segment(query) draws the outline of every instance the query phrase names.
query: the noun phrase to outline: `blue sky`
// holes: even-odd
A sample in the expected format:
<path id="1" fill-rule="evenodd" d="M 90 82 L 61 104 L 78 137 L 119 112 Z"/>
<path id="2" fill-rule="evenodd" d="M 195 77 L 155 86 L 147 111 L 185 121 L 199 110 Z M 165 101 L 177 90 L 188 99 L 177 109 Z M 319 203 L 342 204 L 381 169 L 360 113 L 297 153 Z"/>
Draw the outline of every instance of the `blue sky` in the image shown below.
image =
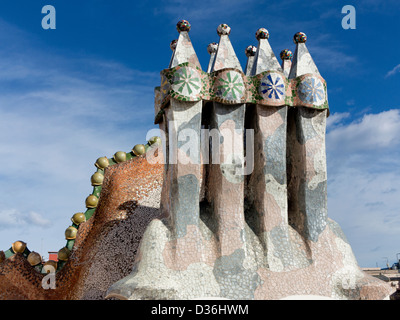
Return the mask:
<path id="1" fill-rule="evenodd" d="M 216 26 L 226 22 L 232 29 L 230 38 L 243 68 L 246 62 L 244 50 L 248 45 L 256 45 L 255 31 L 263 26 L 270 31 L 270 43 L 276 55 L 284 48 L 294 50 L 293 35 L 300 30 L 308 35 L 307 45 L 323 77 L 327 80 L 331 115 L 328 120 L 327 136 L 329 216 L 340 223 L 352 246 L 360 266 L 384 267 L 387 259 L 391 265 L 400 249 L 398 239 L 400 228 L 400 90 L 399 25 L 400 3 L 396 0 L 336 1 L 296 1 L 238 1 L 113 1 L 7 0 L 0 3 L 0 250 L 7 250 L 13 241 L 20 239 L 26 241 L 30 250 L 41 252 L 46 257 L 46 251 L 57 251 L 65 244 L 64 231 L 70 223 L 70 218 L 75 212 L 84 211 L 84 200 L 91 192 L 90 177 L 95 169 L 93 164 L 99 156 L 111 156 L 118 150 L 129 151 L 135 144 L 145 142 L 147 131 L 154 128 L 153 90 L 159 83 L 159 72 L 167 67 L 171 56 L 170 41 L 177 38 L 176 24 L 179 19 L 188 19 L 192 26 L 190 36 L 203 69 L 207 67 L 209 56 L 206 49 L 209 43 L 218 41 Z M 49 4 L 56 8 L 56 30 L 45 30 L 41 28 L 42 7 Z M 356 9 L 356 30 L 343 30 L 341 22 L 343 5 L 353 5 Z"/>

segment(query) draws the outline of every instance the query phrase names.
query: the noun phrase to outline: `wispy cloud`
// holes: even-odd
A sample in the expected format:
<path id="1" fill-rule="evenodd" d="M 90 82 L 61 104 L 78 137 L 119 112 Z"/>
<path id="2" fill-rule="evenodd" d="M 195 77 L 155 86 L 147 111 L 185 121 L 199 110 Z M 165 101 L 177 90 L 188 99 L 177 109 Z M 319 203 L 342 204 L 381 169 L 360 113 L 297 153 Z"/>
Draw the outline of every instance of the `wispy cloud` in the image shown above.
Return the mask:
<path id="1" fill-rule="evenodd" d="M 327 129 L 328 131 L 337 126 L 337 125 L 341 125 L 343 120 L 346 119 L 348 119 L 350 117 L 350 113 L 349 112 L 339 113 L 336 112 L 328 117 L 327 120 Z"/>
<path id="2" fill-rule="evenodd" d="M 355 105 L 355 100 L 353 99 L 351 99 L 346 102 L 346 103 L 348 106 L 352 106 Z"/>
<path id="3" fill-rule="evenodd" d="M 307 43 L 310 53 L 313 57 L 319 68 L 323 69 L 327 71 L 339 73 L 344 73 L 350 69 L 354 71 L 354 65 L 358 64 L 357 58 L 354 54 L 354 52 L 348 53 L 350 51 L 344 48 L 343 44 L 336 40 L 334 36 L 325 32 L 324 34 L 317 34 L 311 41 Z"/>
<path id="4" fill-rule="evenodd" d="M 396 74 L 396 73 L 400 73 L 400 64 L 396 66 L 385 75 L 385 78 L 387 78 Z"/>
<path id="5" fill-rule="evenodd" d="M 205 0 L 200 2 L 196 1 L 189 4 L 184 0 L 175 0 L 171 1 L 168 1 L 168 5 L 162 6 L 155 8 L 155 14 L 167 14 L 171 16 L 177 17 L 178 15 L 182 18 L 179 19 L 187 19 L 196 22 L 212 19 L 217 15 L 224 17 L 243 11 L 243 1 L 239 0 L 232 0 L 228 3 L 223 0 Z M 246 2 L 247 6 L 257 2 L 254 0 L 250 0 Z"/>
<path id="6" fill-rule="evenodd" d="M 48 54 L 40 45 L 27 40 L 27 35 L 7 24 L 8 35 L 0 30 L 0 39 L 7 39 L 10 35 L 18 33 L 11 46 L 1 46 L 0 51 L 0 154 L 0 225 L 2 229 L 0 237 L 0 250 L 7 249 L 15 236 L 22 237 L 31 249 L 39 250 L 41 237 L 45 239 L 44 251 L 57 250 L 65 244 L 64 231 L 70 223 L 70 217 L 76 212 L 85 210 L 84 200 L 91 192 L 90 177 L 95 170 L 94 163 L 99 156 L 111 157 L 116 151 L 129 151 L 135 144 L 145 142 L 145 132 L 153 127 L 154 109 L 154 84 L 159 82 L 159 74 L 132 69 L 118 62 L 77 55 Z M 37 229 L 46 228 L 46 232 L 38 233 Z"/>
<path id="7" fill-rule="evenodd" d="M 354 249 L 357 258 L 361 266 L 371 266 L 371 258 L 375 255 L 374 248 L 380 247 L 379 254 L 376 258 L 379 264 L 381 256 L 388 256 L 392 260 L 398 249 L 394 240 L 400 231 L 399 191 L 400 186 L 400 109 L 394 109 L 374 114 L 366 114 L 362 117 L 349 122 L 350 118 L 348 113 L 338 113 L 332 115 L 332 119 L 328 121 L 328 132 L 326 137 L 328 168 L 328 201 L 330 217 L 339 222 Z"/>
<path id="8" fill-rule="evenodd" d="M 0 225 L 0 229 L 21 228 L 21 226 L 28 226 L 28 225 L 41 227 L 42 228 L 49 228 L 52 224 L 50 220 L 44 217 L 39 213 L 33 211 L 25 212 L 21 212 L 16 209 L 8 209 L 6 210 L 0 210 L 0 219 L 1 223 Z"/>
<path id="9" fill-rule="evenodd" d="M 375 151 L 389 148 L 398 147 L 400 144 L 400 109 L 391 109 L 393 110 L 386 111 L 376 114 L 366 114 L 360 119 L 354 121 L 348 125 L 331 130 L 327 138 L 330 148 L 336 151 L 340 150 L 343 152 L 368 151 Z M 342 114 L 337 116 L 344 120 L 346 114 Z"/>
<path id="10" fill-rule="evenodd" d="M 98 156 L 111 156 L 118 150 L 129 151 L 134 144 L 144 142 L 146 131 L 153 127 L 153 87 L 159 83 L 159 74 L 130 68 L 118 62 L 74 54 L 48 54 L 44 45 L 35 43 L 35 38 L 0 20 L 0 43 L 8 44 L 0 47 L 0 172 L 0 250 L 8 248 L 11 242 L 19 238 L 27 242 L 30 249 L 40 248 L 40 239 L 44 238 L 44 250 L 57 250 L 65 244 L 64 233 L 73 213 L 84 210 L 84 199 L 91 192 L 90 177 L 95 170 L 93 163 Z M 391 256 L 396 248 L 399 231 L 400 151 L 400 110 L 396 109 L 368 115 L 363 108 L 363 114 L 359 119 L 357 114 L 345 112 L 332 114 L 328 119 L 327 140 L 329 215 L 339 222 L 353 246 L 360 262 L 370 261 L 371 252 L 380 247 L 379 255 Z M 244 47 L 255 42 L 254 34 L 258 27 L 267 27 L 271 33 L 271 42 L 276 53 L 289 45 L 293 46 L 292 35 L 298 31 L 305 31 L 309 37 L 307 45 L 319 68 L 344 73 L 357 62 L 355 50 L 350 50 L 324 25 L 337 15 L 341 8 L 336 1 L 329 1 L 333 6 L 330 11 L 323 11 L 327 4 L 317 1 L 299 3 L 293 0 L 276 2 L 258 1 L 212 1 L 188 3 L 182 0 L 161 4 L 155 16 L 169 20 L 172 26 L 180 19 L 189 19 L 197 36 L 195 47 L 203 45 L 204 61 L 208 62 L 209 56 L 205 49 L 207 44 L 218 39 L 215 30 L 219 23 L 234 23 L 232 37 L 238 56 L 245 58 Z M 387 73 L 393 77 L 399 70 L 397 66 Z M 175 27 L 170 31 L 176 36 Z M 304 9 L 312 9 L 315 15 Z M 374 1 L 377 7 L 382 2 Z"/>

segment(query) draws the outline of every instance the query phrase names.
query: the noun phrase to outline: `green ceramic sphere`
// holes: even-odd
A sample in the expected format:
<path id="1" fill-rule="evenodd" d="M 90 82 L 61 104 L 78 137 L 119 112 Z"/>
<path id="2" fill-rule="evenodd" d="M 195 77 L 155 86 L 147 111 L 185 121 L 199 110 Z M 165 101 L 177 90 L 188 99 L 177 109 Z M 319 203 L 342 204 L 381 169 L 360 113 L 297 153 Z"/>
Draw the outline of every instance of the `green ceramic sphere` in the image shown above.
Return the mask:
<path id="1" fill-rule="evenodd" d="M 150 138 L 149 143 L 150 145 L 157 144 L 161 144 L 161 138 L 157 136 Z"/>
<path id="2" fill-rule="evenodd" d="M 104 175 L 102 173 L 98 172 L 94 173 L 91 177 L 91 182 L 92 186 L 97 186 L 102 185 L 104 179 Z"/>
<path id="3" fill-rule="evenodd" d="M 136 144 L 132 150 L 133 153 L 137 156 L 143 155 L 145 152 L 145 146 L 142 144 L 137 144 L 137 146 Z"/>
<path id="4" fill-rule="evenodd" d="M 17 241 L 12 244 L 12 251 L 15 253 L 23 253 L 25 251 L 26 247 L 26 243 L 22 241 Z"/>
<path id="5" fill-rule="evenodd" d="M 89 208 L 93 208 L 97 207 L 98 202 L 98 198 L 97 197 L 93 195 L 89 195 L 86 199 L 85 204 L 86 202 L 86 207 Z"/>
<path id="6" fill-rule="evenodd" d="M 75 227 L 71 226 L 67 228 L 65 232 L 65 238 L 68 240 L 75 239 L 77 234 L 77 230 L 78 231 Z"/>
<path id="7" fill-rule="evenodd" d="M 114 154 L 114 160 L 118 163 L 126 161 L 126 153 L 122 151 L 119 151 Z"/>
<path id="8" fill-rule="evenodd" d="M 27 260 L 30 264 L 31 266 L 35 266 L 41 263 L 42 261 L 42 259 L 39 253 L 33 251 L 28 255 Z"/>
<path id="9" fill-rule="evenodd" d="M 58 260 L 65 261 L 67 261 L 69 259 L 70 253 L 71 253 L 69 249 L 65 247 L 64 247 L 58 251 Z"/>
<path id="10" fill-rule="evenodd" d="M 86 218 L 84 213 L 80 212 L 76 213 L 75 213 L 71 219 L 71 220 L 75 225 L 79 225 L 87 220 L 86 219 Z"/>
<path id="11" fill-rule="evenodd" d="M 104 169 L 109 166 L 109 161 L 107 157 L 101 157 L 97 159 L 95 163 L 95 166 L 100 169 Z"/>

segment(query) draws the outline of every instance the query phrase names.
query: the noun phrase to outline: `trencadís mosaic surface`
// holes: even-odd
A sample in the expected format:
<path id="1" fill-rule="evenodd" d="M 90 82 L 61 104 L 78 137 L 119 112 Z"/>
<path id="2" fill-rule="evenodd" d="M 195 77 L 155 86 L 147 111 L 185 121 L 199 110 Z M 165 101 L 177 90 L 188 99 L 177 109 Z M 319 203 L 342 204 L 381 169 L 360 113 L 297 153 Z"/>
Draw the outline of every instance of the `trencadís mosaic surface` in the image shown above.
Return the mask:
<path id="1" fill-rule="evenodd" d="M 67 244 L 58 251 L 58 261 L 42 262 L 39 254 L 29 251 L 27 242 L 15 241 L 6 252 L 0 251 L 0 299 L 194 299 L 207 298 L 234 299 L 281 299 L 297 295 L 315 295 L 335 299 L 384 299 L 394 291 L 389 285 L 362 272 L 353 254 L 351 247 L 339 225 L 328 217 L 325 142 L 326 120 L 329 114 L 326 82 L 321 76 L 306 46 L 307 36 L 301 32 L 294 35 L 295 51 L 285 49 L 281 51 L 279 63 L 268 41 L 273 34 L 263 27 L 255 32 L 258 46 L 248 46 L 244 51 L 248 60 L 244 73 L 229 38 L 234 33 L 226 23 L 216 27 L 220 41 L 205 48 L 210 55 L 207 72 L 203 71 L 189 36 L 192 26 L 186 19 L 177 23 L 179 38 L 169 43 L 173 53 L 168 67 L 161 72 L 161 84 L 155 90 L 155 121 L 163 132 L 175 132 L 176 136 L 165 135 L 151 138 L 147 143 L 135 145 L 130 152 L 117 151 L 112 157 L 99 157 L 95 163 L 96 172 L 89 178 L 94 190 L 85 200 L 86 211 L 73 214 L 63 236 Z M 43 280 L 55 269 L 56 289 L 43 289 Z M 189 131 L 192 144 L 188 149 L 185 139 Z"/>

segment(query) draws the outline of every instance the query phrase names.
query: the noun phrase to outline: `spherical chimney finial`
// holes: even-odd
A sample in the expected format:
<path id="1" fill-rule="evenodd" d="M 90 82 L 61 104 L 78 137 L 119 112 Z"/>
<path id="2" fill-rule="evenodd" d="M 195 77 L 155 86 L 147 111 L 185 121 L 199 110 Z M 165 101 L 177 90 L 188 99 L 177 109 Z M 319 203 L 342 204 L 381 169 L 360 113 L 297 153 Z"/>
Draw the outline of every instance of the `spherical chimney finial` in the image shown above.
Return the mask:
<path id="1" fill-rule="evenodd" d="M 226 24 L 220 24 L 217 28 L 217 32 L 219 36 L 224 35 L 229 35 L 231 31 L 231 28 Z"/>
<path id="2" fill-rule="evenodd" d="M 255 46 L 251 45 L 249 46 L 245 49 L 245 53 L 247 57 L 254 56 L 255 56 L 255 55 L 257 51 L 257 47 Z"/>
<path id="3" fill-rule="evenodd" d="M 207 47 L 207 50 L 209 54 L 216 53 L 218 49 L 218 43 L 214 42 L 210 43 Z"/>
<path id="4" fill-rule="evenodd" d="M 177 24 L 177 28 L 178 32 L 186 31 L 188 32 L 190 31 L 191 27 L 190 23 L 186 20 L 180 20 Z"/>
<path id="5" fill-rule="evenodd" d="M 257 40 L 264 39 L 269 39 L 269 33 L 267 29 L 265 28 L 259 28 L 256 32 L 256 38 Z"/>
<path id="6" fill-rule="evenodd" d="M 302 43 L 306 43 L 307 39 L 307 37 L 305 33 L 301 32 L 297 32 L 294 36 L 293 39 L 295 44 Z"/>
<path id="7" fill-rule="evenodd" d="M 292 60 L 293 56 L 293 55 L 292 51 L 288 50 L 289 49 L 285 49 L 283 50 L 282 50 L 280 54 L 280 58 L 283 60 Z"/>

